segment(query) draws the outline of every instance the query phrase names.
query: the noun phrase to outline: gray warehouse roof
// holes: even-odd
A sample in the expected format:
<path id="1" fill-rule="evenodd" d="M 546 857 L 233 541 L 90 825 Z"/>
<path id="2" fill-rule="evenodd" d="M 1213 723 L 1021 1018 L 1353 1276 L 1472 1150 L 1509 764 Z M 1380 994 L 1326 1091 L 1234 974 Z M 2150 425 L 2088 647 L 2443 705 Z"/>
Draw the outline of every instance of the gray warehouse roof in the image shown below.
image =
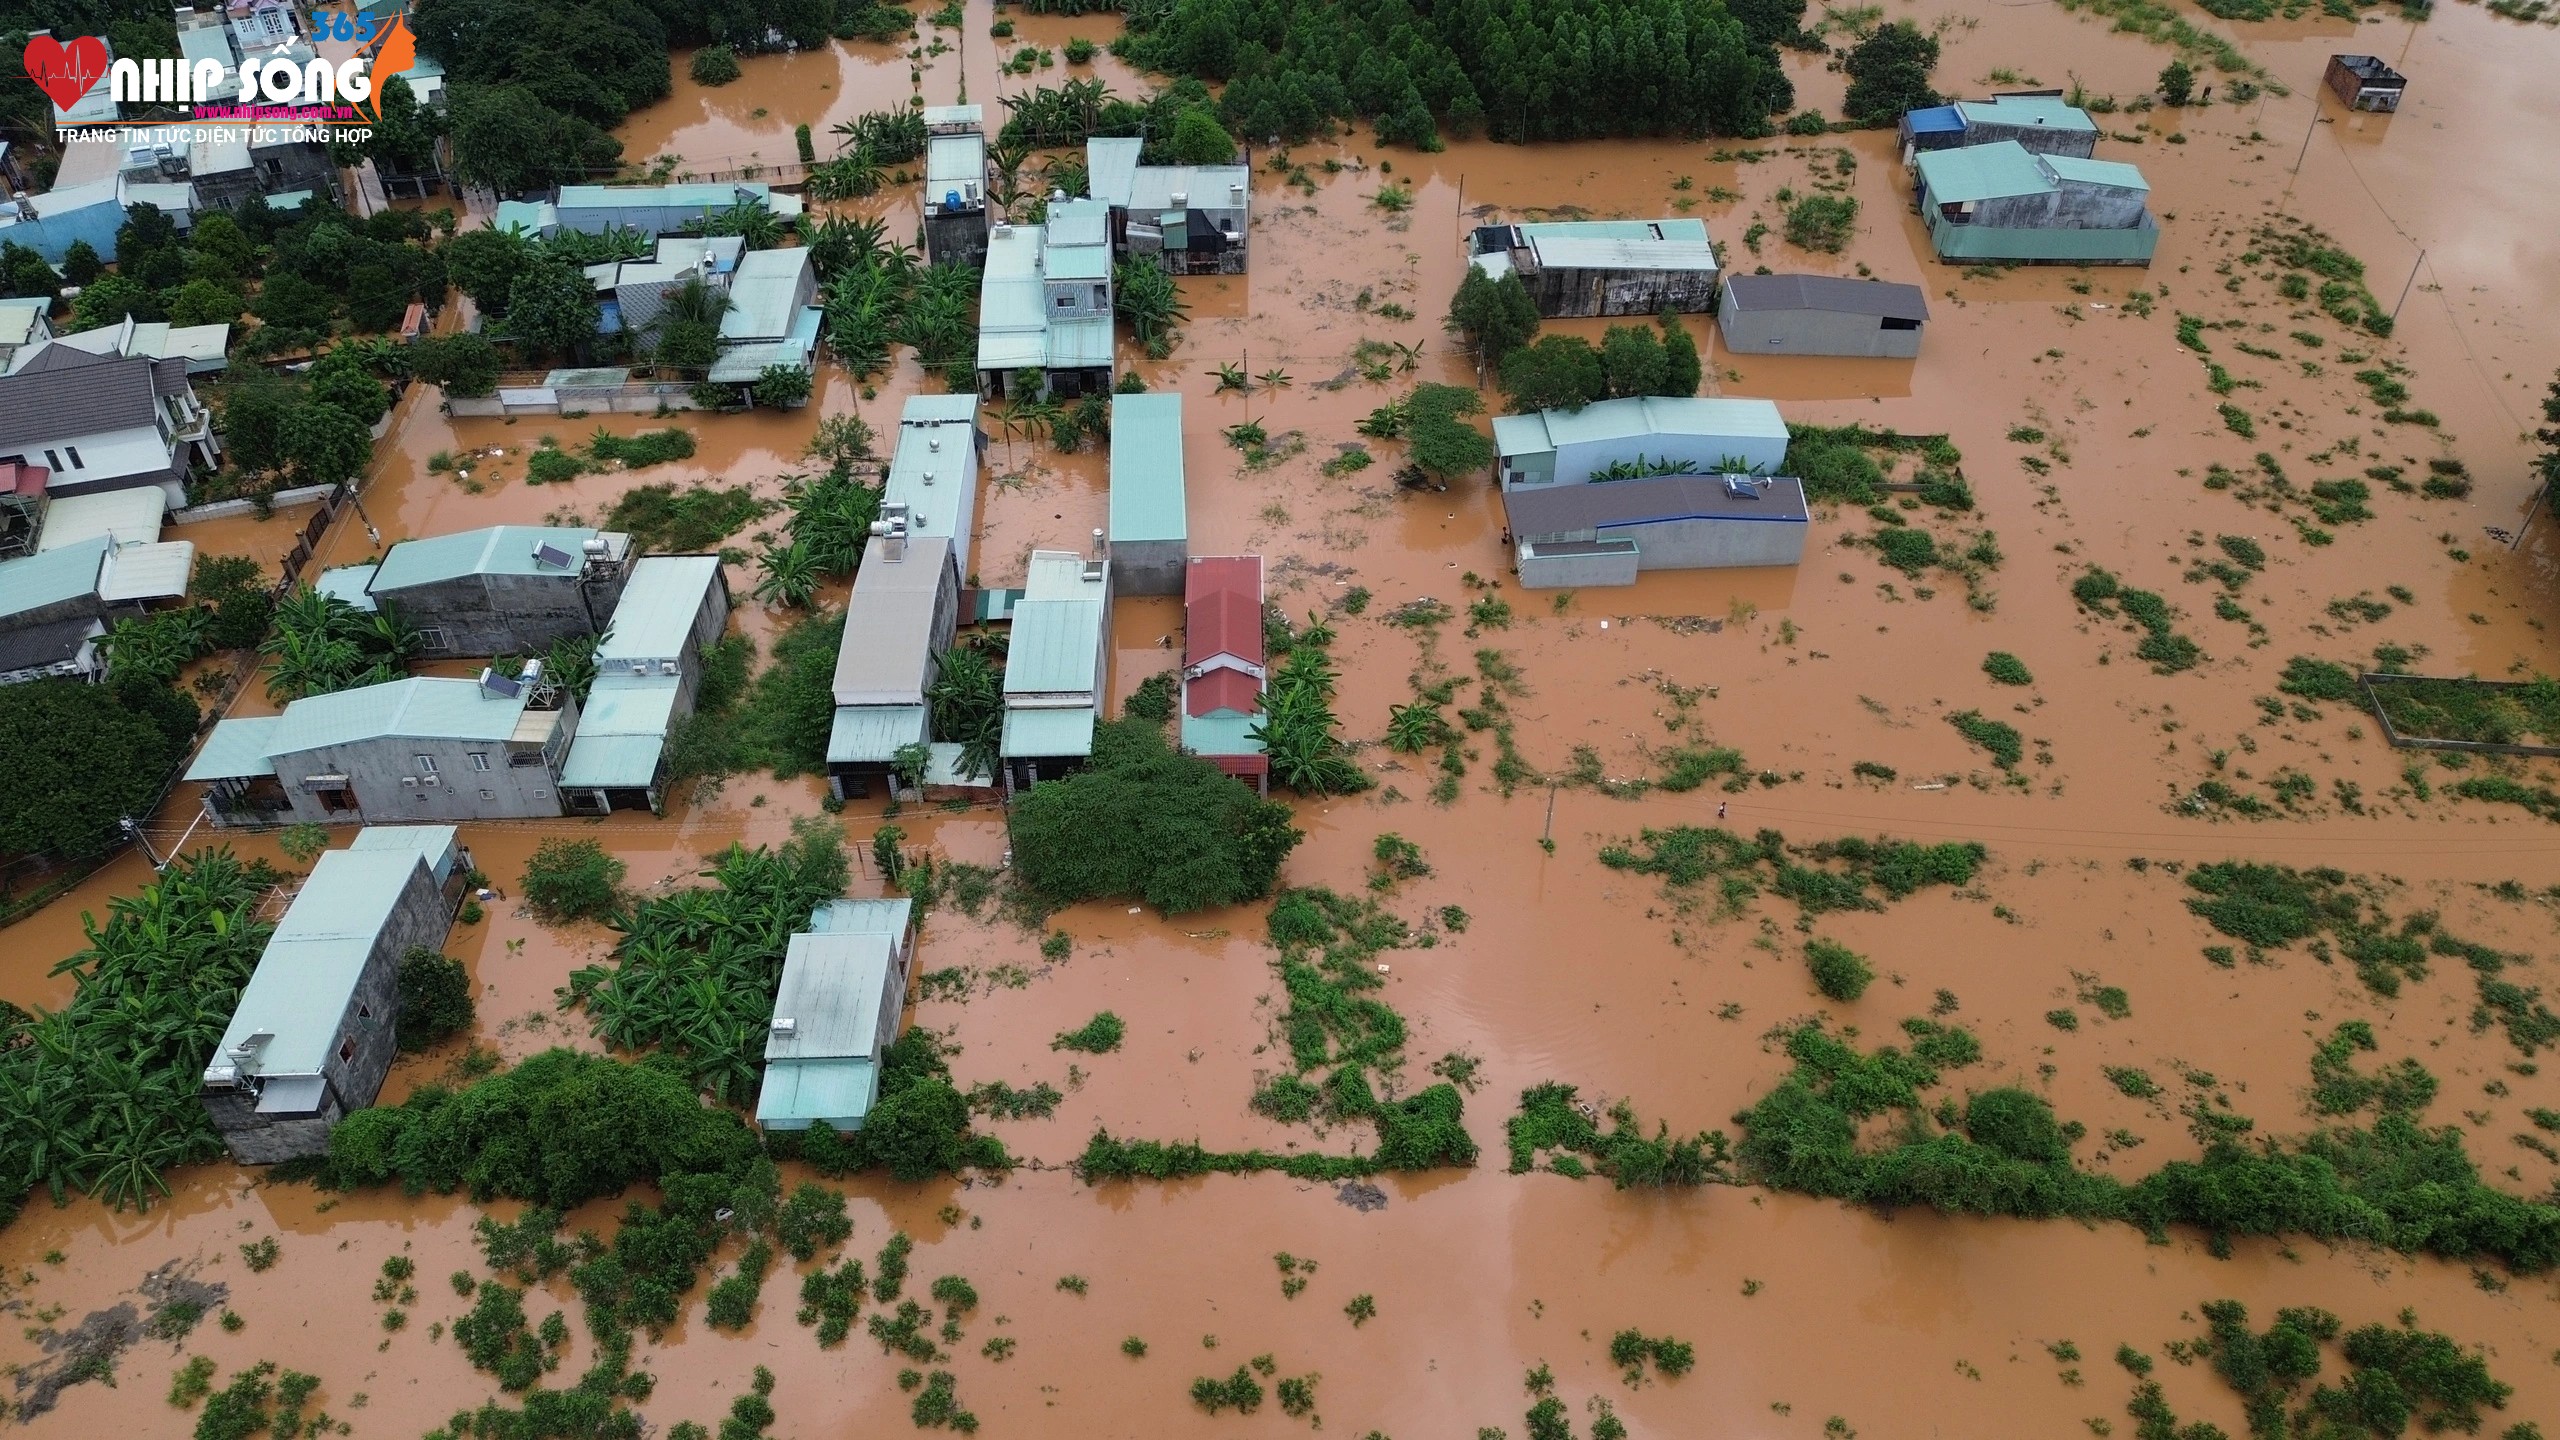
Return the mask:
<path id="1" fill-rule="evenodd" d="M 1692 519 L 1803 522 L 1809 516 L 1799 480 L 1781 477 L 1763 486 L 1753 485 L 1758 498 L 1746 499 L 1729 492 L 1721 476 L 1675 475 L 1643 479 L 1514 489 L 1503 496 L 1513 534 L 1525 538 L 1591 529 L 1603 530 Z"/>
<path id="2" fill-rule="evenodd" d="M 898 542 L 875 536 L 867 545 L 847 606 L 845 628 L 831 684 L 836 706 L 909 705 L 921 702 L 934 655 L 935 613 L 953 547 L 948 536 L 925 535 Z M 893 543 L 904 545 L 903 558 L 887 559 Z"/>
<path id="3" fill-rule="evenodd" d="M 577 576 L 584 564 L 583 545 L 601 532 L 585 527 L 546 527 L 503 525 L 405 541 L 392 546 L 379 564 L 370 588 L 375 594 L 477 574 Z M 545 546 L 568 558 L 564 564 L 550 564 L 536 558 L 537 550 Z"/>
<path id="4" fill-rule="evenodd" d="M 1820 275 L 1735 275 L 1726 281 L 1726 290 L 1737 309 L 1746 312 L 1817 311 L 1925 321 L 1928 314 L 1923 290 L 1913 285 L 1822 276 Z"/>

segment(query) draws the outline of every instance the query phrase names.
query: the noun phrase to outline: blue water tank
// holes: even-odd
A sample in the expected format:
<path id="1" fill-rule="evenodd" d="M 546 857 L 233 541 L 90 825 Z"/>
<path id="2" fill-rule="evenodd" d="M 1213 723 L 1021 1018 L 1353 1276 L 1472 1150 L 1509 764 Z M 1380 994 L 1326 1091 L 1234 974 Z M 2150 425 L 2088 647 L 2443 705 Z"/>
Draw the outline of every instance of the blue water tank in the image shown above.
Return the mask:
<path id="1" fill-rule="evenodd" d="M 945 209 L 955 211 L 961 207 L 961 193 L 955 189 L 946 191 L 943 204 Z"/>

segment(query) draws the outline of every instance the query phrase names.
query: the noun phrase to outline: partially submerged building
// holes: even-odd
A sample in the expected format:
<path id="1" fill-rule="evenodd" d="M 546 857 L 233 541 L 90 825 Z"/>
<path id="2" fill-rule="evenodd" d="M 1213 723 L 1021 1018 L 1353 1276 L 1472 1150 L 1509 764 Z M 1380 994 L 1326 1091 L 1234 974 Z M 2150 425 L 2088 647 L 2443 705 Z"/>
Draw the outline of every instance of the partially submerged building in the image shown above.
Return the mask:
<path id="1" fill-rule="evenodd" d="M 765 1044 L 765 1070 L 756 1105 L 757 1124 L 769 1130 L 805 1130 L 820 1122 L 837 1131 L 860 1130 L 878 1097 L 883 1053 L 896 1038 L 902 1021 L 912 949 L 913 901 L 897 899 L 827 901 L 813 912 L 808 930 L 790 937 Z"/>
<path id="2" fill-rule="evenodd" d="M 929 694 L 958 627 L 961 580 L 956 552 L 949 537 L 909 535 L 904 509 L 893 502 L 885 506 L 856 574 L 832 683 L 834 710 L 826 759 L 830 790 L 838 800 L 869 795 L 875 780 L 894 788 L 898 753 L 910 746 L 930 745 Z"/>
<path id="3" fill-rule="evenodd" d="M 1898 125 L 1905 165 L 1923 152 L 2015 141 L 2030 152 L 2090 158 L 2100 134 L 2095 121 L 2083 110 L 2052 96 L 2006 95 L 1983 101 L 1963 101 L 1907 112 Z"/>
<path id="4" fill-rule="evenodd" d="M 1153 259 L 1174 274 L 1241 274 L 1247 270 L 1251 176 L 1249 165 L 1146 165 L 1139 162 L 1144 141 L 1137 137 L 1097 137 L 1087 140 L 1088 194 L 1108 208 L 1111 244 L 1117 256 Z"/>
<path id="5" fill-rule="evenodd" d="M 1138 595 L 1180 594 L 1186 584 L 1187 512 L 1182 444 L 1182 396 L 1176 391 L 1113 396 L 1111 403 L 1108 551 L 1118 593 Z"/>
<path id="6" fill-rule="evenodd" d="M 983 438 L 977 428 L 978 397 L 967 394 L 918 395 L 907 400 L 901 411 L 882 494 L 882 510 L 901 506 L 909 539 L 936 537 L 948 542 L 964 585 L 974 585 L 971 550 Z"/>
<path id="7" fill-rule="evenodd" d="M 2139 168 L 2123 163 L 2032 153 L 2013 140 L 1922 154 L 1915 161 L 1918 205 L 1938 259 L 1951 263 L 1997 262 L 2148 265 L 2159 241 L 2159 229 L 2147 210 L 2148 186 Z"/>
<path id="8" fill-rule="evenodd" d="M 1526 588 L 1631 585 L 1640 571 L 1799 564 L 1810 526 L 1802 485 L 1794 478 L 1728 474 L 1676 474 L 1597 483 L 1512 490 L 1503 495 L 1517 573 Z"/>
<path id="9" fill-rule="evenodd" d="M 1767 475 L 1782 469 L 1790 436 L 1775 404 L 1759 398 L 1638 397 L 1597 402 L 1575 411 L 1551 410 L 1493 419 L 1499 486 L 1506 492 L 1523 487 L 1579 484 L 1596 479 L 1635 478 L 1637 472 L 1702 474 L 1728 471 Z"/>
<path id="10" fill-rule="evenodd" d="M 196 549 L 190 541 L 119 544 L 103 532 L 68 544 L 0 562 L 0 684 L 54 677 L 95 679 L 106 673 L 106 659 L 95 643 L 118 618 L 143 616 L 151 610 L 186 598 Z"/>
<path id="11" fill-rule="evenodd" d="M 977 268 L 986 261 L 990 220 L 987 192 L 988 147 L 983 125 L 983 107 L 975 105 L 928 106 L 921 112 L 927 133 L 922 194 L 924 253 L 929 264 L 959 264 Z"/>
<path id="12" fill-rule="evenodd" d="M 717 555 L 648 556 L 634 563 L 609 627 L 595 653 L 596 674 L 560 772 L 559 785 L 566 811 L 600 815 L 616 809 L 659 809 L 669 764 L 666 749 L 674 726 L 693 713 L 704 668 L 704 652 L 720 640 L 730 609 L 730 597 Z"/>
<path id="13" fill-rule="evenodd" d="M 483 670 L 479 679 L 417 677 L 293 700 L 280 715 L 227 718 L 215 726 L 182 778 L 204 784 L 207 816 L 218 826 L 397 823 L 408 820 L 459 822 L 556 817 L 562 813 L 559 775 L 580 718 L 576 700 L 547 678 L 538 659 L 510 677 Z"/>
<path id="14" fill-rule="evenodd" d="M 560 187 L 552 201 L 501 201 L 492 222 L 496 229 L 514 228 L 542 238 L 564 229 L 597 235 L 613 229 L 634 229 L 650 236 L 696 228 L 707 218 L 741 205 L 766 209 L 785 223 L 795 223 L 805 209 L 800 197 L 776 192 L 764 182 L 743 181 L 712 183 L 694 182 L 631 186 L 585 185 Z"/>
<path id="15" fill-rule="evenodd" d="M 1185 645 L 1179 716 L 1179 746 L 1267 794 L 1269 761 L 1263 744 L 1253 733 L 1265 720 L 1263 695 L 1267 680 L 1267 655 L 1264 628 L 1264 570 L 1260 555 L 1192 558 L 1185 567 Z"/>
<path id="16" fill-rule="evenodd" d="M 502 525 L 398 542 L 374 564 L 333 568 L 321 576 L 317 587 L 367 611 L 389 603 L 403 621 L 418 631 L 423 655 L 470 657 L 545 653 L 557 640 L 601 633 L 624 592 L 632 544 L 629 535 L 589 528 Z"/>
<path id="17" fill-rule="evenodd" d="M 322 853 L 276 927 L 201 1078 L 201 1099 L 235 1161 L 265 1164 L 326 1155 L 332 1125 L 373 1103 L 397 1053 L 398 967 L 410 951 L 442 948 L 473 862 L 450 825 L 368 826 L 348 849 Z"/>
<path id="18" fill-rule="evenodd" d="M 1687 313 L 1712 310 L 1720 268 L 1704 222 L 1691 217 L 1650 221 L 1630 220 L 1537 223 L 1477 226 L 1469 240 L 1472 263 L 1495 278 L 1513 272 L 1521 278 L 1543 317 L 1656 316 L 1666 309 Z"/>
<path id="19" fill-rule="evenodd" d="M 719 333 L 721 349 L 706 377 L 711 384 L 752 387 L 772 368 L 810 371 L 824 313 L 816 305 L 816 276 L 808 247 L 789 247 L 748 252 L 739 262 L 729 284 L 730 309 L 721 318 Z"/>
<path id="20" fill-rule="evenodd" d="M 1024 371 L 1037 371 L 1046 394 L 1069 398 L 1111 391 L 1115 380 L 1112 261 L 1107 207 L 1095 199 L 1052 201 L 1046 221 L 1036 228 L 999 221 L 992 228 L 982 284 L 977 369 L 980 393 L 993 399 L 1011 395 Z"/>
<path id="21" fill-rule="evenodd" d="M 2338 54 L 2330 56 L 2324 75 L 2324 83 L 2349 109 L 2390 113 L 2399 109 L 2407 82 L 2406 77 L 2376 56 Z"/>
<path id="22" fill-rule="evenodd" d="M 744 238 L 737 236 L 665 236 L 656 240 L 651 259 L 599 263 L 585 267 L 586 276 L 597 293 L 600 305 L 599 334 L 626 332 L 644 335 L 655 328 L 671 297 L 694 281 L 726 294 L 744 253 Z"/>
<path id="23" fill-rule="evenodd" d="M 1005 709 L 1001 746 L 1008 785 L 1017 790 L 1074 773 L 1090 760 L 1095 726 L 1105 694 L 1108 671 L 1110 581 L 1103 536 L 1096 531 L 1091 559 L 1068 551 L 1033 550 L 1023 597 L 1014 605 L 1004 684 Z"/>
<path id="24" fill-rule="evenodd" d="M 1718 324 L 1726 346 L 1737 353 L 1916 358 L 1928 313 L 1924 293 L 1915 285 L 1814 275 L 1735 275 L 1726 282 L 1718 313 Z"/>

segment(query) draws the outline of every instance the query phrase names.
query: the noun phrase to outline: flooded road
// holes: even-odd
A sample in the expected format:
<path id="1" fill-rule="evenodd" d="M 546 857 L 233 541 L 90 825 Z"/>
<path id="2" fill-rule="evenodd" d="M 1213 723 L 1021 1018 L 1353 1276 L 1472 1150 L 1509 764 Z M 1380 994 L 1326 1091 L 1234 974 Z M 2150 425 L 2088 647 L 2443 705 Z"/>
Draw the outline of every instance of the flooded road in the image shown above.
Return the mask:
<path id="1" fill-rule="evenodd" d="M 2200 1149 L 2171 1102 L 2128 1097 L 2105 1071 L 2209 1072 L 2263 1136 L 2303 1134 L 2311 1052 L 2340 1020 L 2369 1021 L 2383 1062 L 2414 1056 L 2444 1083 L 2427 1123 L 2459 1126 L 2487 1184 L 2547 1200 L 2560 1176 L 2527 1114 L 2560 1093 L 2496 1028 L 2476 1029 L 2472 977 L 2450 960 L 2387 1001 L 2301 947 L 2225 970 L 2172 865 L 2238 857 L 2375 876 L 2386 908 L 2523 957 L 2508 978 L 2560 995 L 2548 887 L 2560 882 L 2560 830 L 2516 807 L 2448 796 L 2460 773 L 2555 783 L 2549 761 L 2449 767 L 2385 747 L 2360 709 L 2292 703 L 2277 681 L 2298 654 L 2363 668 L 2388 643 L 2425 673 L 2555 674 L 2560 588 L 2547 521 L 2511 554 L 2484 534 L 2523 513 L 2536 398 L 2560 361 L 2560 187 L 2530 185 L 2560 114 L 2542 75 L 2551 33 L 2455 4 L 2426 21 L 2213 22 L 2293 91 L 2247 104 L 2104 114 L 2100 156 L 2143 165 L 2164 239 L 2148 270 L 1966 272 L 1930 260 L 1889 136 L 1383 151 L 1365 134 L 1257 158 L 1252 273 L 1181 282 L 1190 315 L 1168 361 L 1123 363 L 1184 397 L 1193 553 L 1263 552 L 1281 608 L 1338 626 L 1343 728 L 1379 787 L 1355 798 L 1300 800 L 1287 881 L 1362 892 L 1380 833 L 1411 839 L 1436 870 L 1385 897 L 1405 917 L 1460 906 L 1468 928 L 1381 958 L 1408 1034 L 1405 1091 L 1451 1051 L 1482 1061 L 1466 1117 L 1479 1165 L 1382 1181 L 1383 1210 L 1275 1175 L 1086 1188 L 1064 1169 L 1093 1133 L 1347 1154 L 1370 1136 L 1274 1123 L 1244 1102 L 1283 1063 L 1261 906 L 1172 918 L 1091 904 L 1052 917 L 1072 952 L 1044 960 L 1038 934 L 937 909 L 921 932 L 918 968 L 970 972 L 912 1014 L 957 1042 L 956 1078 L 1063 1090 L 1055 1119 L 988 1122 L 1026 1166 L 999 1183 L 853 1181 L 855 1254 L 911 1232 L 917 1276 L 967 1275 L 985 1298 L 952 1370 L 988 1434 L 1122 1436 L 1297 1422 L 1195 1420 L 1188 1386 L 1268 1352 L 1282 1376 L 1319 1374 L 1315 1412 L 1337 1434 L 1523 1433 L 1523 1371 L 1547 1363 L 1581 1433 L 1605 1396 L 1635 1435 L 1901 1437 L 2131 1433 L 2114 1347 L 2194 1338 L 2204 1301 L 2330 1308 L 2353 1327 L 2399 1314 L 2481 1348 L 2514 1395 L 2485 1431 L 2560 1414 L 2555 1282 L 2353 1247 L 2243 1240 L 2217 1260 L 2193 1232 L 1879 1214 L 1744 1187 L 1649 1195 L 1502 1168 L 1517 1094 L 1552 1079 L 1685 1132 L 1724 1128 L 1786 1071 L 1769 1031 L 1823 1013 L 1877 1045 L 1947 991 L 1985 1049 L 1942 1093 L 2024 1084 L 2087 1129 L 2079 1163 L 2130 1180 Z M 1734 267 L 1872 274 L 1925 287 L 1933 315 L 1916 363 L 1709 356 L 1713 389 L 1781 399 L 1789 419 L 1949 437 L 1979 512 L 1904 512 L 1944 538 L 1989 528 L 2003 557 L 1978 586 L 1887 569 L 1855 507 L 1822 516 L 1798 570 L 1652 574 L 1630 589 L 1527 593 L 1509 580 L 1498 504 L 1479 481 L 1401 493 L 1397 444 L 1327 475 L 1361 418 L 1417 381 L 1477 378 L 1438 320 L 1460 275 L 1463 226 L 1572 204 L 1597 216 L 1700 215 Z M 148 1216 L 36 1203 L 0 1240 L 23 1336 L 0 1359 L 39 1364 L 40 1333 L 115 1302 L 166 1261 L 199 1262 L 247 1323 L 127 1351 L 115 1387 L 74 1385 L 31 1432 L 168 1434 L 167 1381 L 187 1353 L 320 1373 L 320 1402 L 363 1435 L 412 1436 L 496 1391 L 427 1327 L 464 1309 L 440 1277 L 477 1264 L 467 1203 L 319 1194 L 206 1165 Z M 882 430 L 925 382 L 909 361 L 863 391 L 835 374 L 797 415 L 457 422 L 411 397 L 364 498 L 382 539 L 604 511 L 634 483 L 779 485 L 822 414 L 857 412 Z M 820 807 L 814 782 L 745 777 L 666 816 L 465 827 L 464 840 L 508 897 L 449 942 L 479 987 L 478 1040 L 510 1058 L 590 1038 L 552 994 L 610 933 L 540 925 L 512 899 L 527 855 L 550 835 L 594 835 L 627 862 L 634 889 L 682 883 L 731 840 L 773 844 Z M 1879 972 L 1854 1005 L 1815 995 L 1784 902 L 1714 922 L 1596 856 L 1644 827 L 1721 824 L 1740 833 L 1980 840 L 1991 858 L 1974 884 L 1816 923 Z M 905 101 L 995 97 L 1065 71 L 1000 78 L 985 4 L 910 76 L 885 45 L 749 60 L 743 84 L 677 93 L 624 130 L 631 155 L 789 157 L 791 129 Z M 773 1368 L 783 1436 L 906 1431 L 909 1397 L 867 1337 L 821 1352 L 784 1267 L 743 1335 L 687 1322 L 635 1360 L 658 1376 L 649 1422 L 714 1421 L 757 1364 Z M 1665 748 L 1711 739 L 1775 781 L 1622 799 L 1538 781 L 1499 794 L 1484 733 L 1455 804 L 1431 803 L 1432 762 L 1376 743 L 1422 672 L 1476 675 L 1479 648 L 1519 667 L 1510 714 L 1525 765 L 1559 781 L 1587 745 L 1613 780 L 1656 774 Z M 1974 96 L 1997 70 L 2131 100 L 2170 52 L 2055 8 L 1920 4 L 1915 18 L 1951 17 L 1937 85 Z M 1004 435 L 992 421 L 977 559 L 983 584 L 1017 583 L 1031 548 L 1081 549 L 1106 512 L 1105 459 Z M 2281 300 L 2252 233 L 2283 215 L 2353 253 L 2397 328 L 2380 341 Z M 148 879 L 131 856 L 7 934 L 0 999 L 59 1005 L 80 916 Z M 668 423 L 698 435 L 692 460 L 553 487 L 523 482 L 525 449 Z M 2163 595 L 2204 660 L 2165 676 L 2135 658 L 2139 632 L 2075 606 L 2069 584 L 2093 564 Z M 2371 518 L 2324 521 L 2259 480 L 2262 450 L 2294 487 L 2459 458 L 2472 491 L 2439 499 L 2369 480 Z M 1781 200 L 1846 150 L 1861 217 L 1842 256 L 1785 244 Z M 2376 52 L 2412 77 L 2399 116 L 2347 115 L 2316 83 L 2328 52 Z M 1179 606 L 1124 599 L 1113 617 L 1114 694 L 1170 664 Z M 907 845 L 986 865 L 1005 853 L 995 813 L 906 812 Z M 1696 1343 L 1696 1372 L 1631 1389 L 1606 1358 L 1608 1336 L 1627 1326 Z M 2239 1401 L 2205 1366 L 2157 1372 L 2178 1415 L 2244 1433 Z M 383 1257 L 407 1247 L 423 1281 L 409 1326 L 386 1335 L 363 1302 Z M 2011 782 L 1946 721 L 1972 709 L 2017 726 L 2030 755 Z M 2354 371 L 2389 360 L 2438 427 L 2385 422 Z M 2186 574 L 2225 535 L 2258 541 L 2266 563 L 2233 592 Z M 1118 1053 L 1072 1056 L 1049 1042 L 1105 1008 L 1128 1022 Z M 2127 991 L 2129 1015 L 2057 1029 L 2088 975 Z M 1111 35 L 1112 17 L 1016 17 L 1022 44 Z M 879 801 L 838 815 L 868 895 Z M 1837 113 L 1842 77 L 1791 53 L 1800 102 Z M 2266 818 L 2186 803 L 2208 779 L 2261 799 Z M 1250 465 L 1220 432 L 1251 418 L 1277 458 Z M 351 519 L 324 543 L 326 564 L 361 559 L 373 544 Z M 1459 612 L 1434 632 L 1384 618 L 1423 597 Z M 2003 689 L 1979 669 L 1989 650 L 2017 655 L 2034 683 Z M 1284 1251 L 1321 1267 L 1292 1300 L 1272 1259 Z M 235 1247 L 271 1233 L 284 1258 L 251 1275 Z M 174 842 L 194 815 L 184 786 L 152 830 Z M 1381 382 L 1353 363 L 1361 340 L 1396 346 Z M 402 1064 L 392 1094 L 442 1073 L 442 1053 Z M 1491 593 L 1511 614 L 1468 635 L 1468 605 Z M 1219 391 L 1222 364 L 1290 382 Z M 743 626 L 774 628 L 733 567 Z M 2202 318 L 2205 355 L 2178 342 L 2177 316 Z M 470 487 L 428 458 L 473 455 Z"/>

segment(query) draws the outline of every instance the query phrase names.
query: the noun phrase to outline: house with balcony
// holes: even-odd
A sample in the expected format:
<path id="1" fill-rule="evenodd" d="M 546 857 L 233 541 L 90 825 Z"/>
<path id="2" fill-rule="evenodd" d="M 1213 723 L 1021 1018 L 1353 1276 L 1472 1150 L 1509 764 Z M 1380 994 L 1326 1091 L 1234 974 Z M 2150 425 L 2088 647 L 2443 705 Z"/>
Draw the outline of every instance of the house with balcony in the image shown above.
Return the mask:
<path id="1" fill-rule="evenodd" d="M 1137 137 L 1094 137 L 1087 141 L 1088 193 L 1109 208 L 1109 233 L 1115 256 L 1151 259 L 1175 274 L 1241 274 L 1247 270 L 1251 183 L 1250 165 L 1145 165 L 1140 159 L 1144 141 Z"/>
<path id="2" fill-rule="evenodd" d="M 0 461 L 42 466 L 48 473 L 47 492 L 54 497 L 149 485 L 161 487 L 173 509 L 186 503 L 188 481 L 195 473 L 219 468 L 221 449 L 210 415 L 191 387 L 186 359 L 90 352 L 70 345 L 52 342 L 23 357 L 9 374 L 0 376 Z"/>
<path id="3" fill-rule="evenodd" d="M 976 367 L 981 394 L 993 399 L 1009 396 L 1023 372 L 1038 371 L 1045 394 L 1068 399 L 1111 391 L 1116 377 L 1113 322 L 1114 295 L 1108 207 L 1096 199 L 1052 202 L 1046 222 L 1036 227 L 997 222 L 990 236 L 981 294 L 980 333 Z"/>
<path id="4" fill-rule="evenodd" d="M 947 541 L 964 587 L 977 585 L 971 561 L 976 499 L 984 440 L 977 423 L 980 402 L 977 396 L 963 393 L 913 396 L 903 404 L 891 452 L 892 458 L 882 492 L 882 513 L 903 515 L 909 540 L 936 538 Z"/>

